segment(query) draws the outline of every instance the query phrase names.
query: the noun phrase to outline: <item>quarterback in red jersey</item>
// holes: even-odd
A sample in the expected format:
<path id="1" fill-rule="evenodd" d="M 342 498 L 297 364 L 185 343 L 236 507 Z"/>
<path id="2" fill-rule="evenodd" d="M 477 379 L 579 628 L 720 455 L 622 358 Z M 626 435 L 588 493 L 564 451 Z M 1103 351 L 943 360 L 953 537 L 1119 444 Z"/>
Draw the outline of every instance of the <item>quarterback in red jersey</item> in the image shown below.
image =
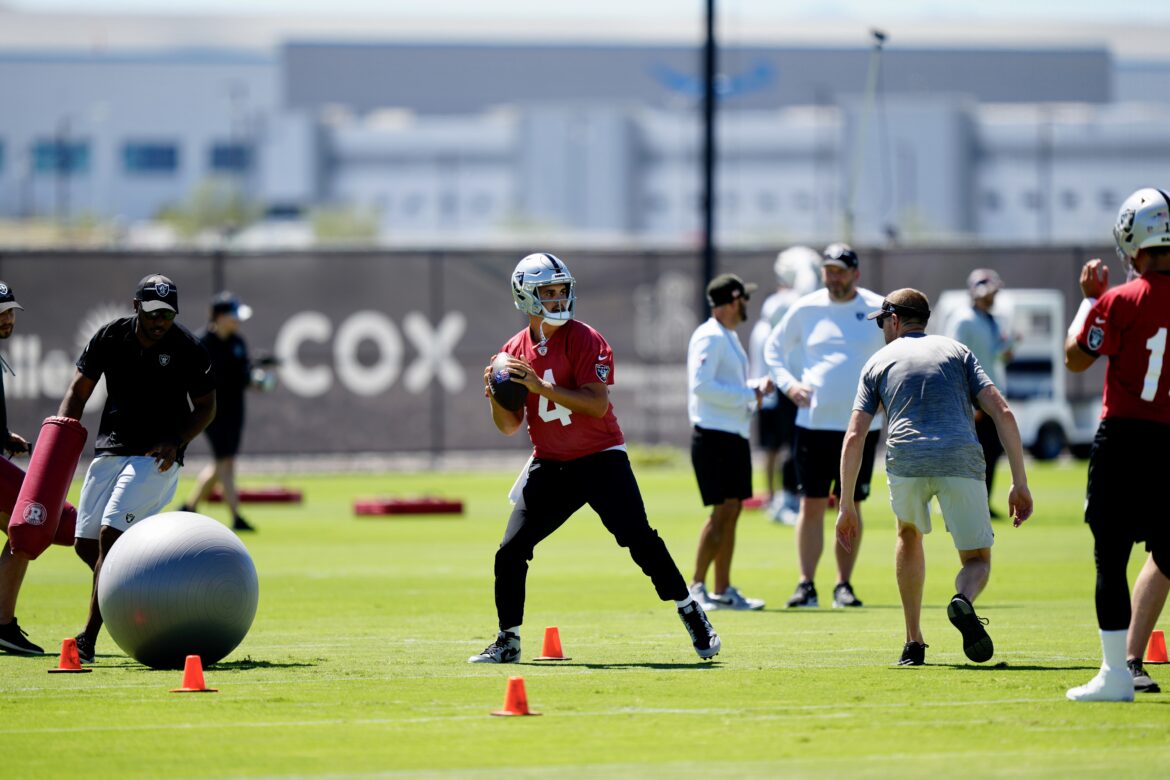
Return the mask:
<path id="1" fill-rule="evenodd" d="M 552 254 L 538 253 L 523 257 L 512 274 L 511 287 L 516 308 L 528 316 L 528 326 L 503 345 L 511 380 L 529 389 L 524 407 L 514 412 L 504 409 L 487 390 L 493 372 L 490 363 L 484 370 L 484 382 L 494 424 L 504 435 L 514 435 L 526 419 L 534 451 L 510 497 L 516 501 L 494 563 L 496 605 L 499 627 L 497 638 L 482 652 L 469 658 L 471 663 L 510 663 L 519 661 L 527 569 L 536 546 L 587 504 L 597 513 L 606 528 L 652 581 L 660 599 L 674 602 L 700 659 L 711 659 L 722 647 L 701 606 L 691 598 L 685 581 L 657 532 L 650 526 L 607 390 L 614 380 L 613 352 L 597 330 L 574 319 L 575 281 L 565 264 Z"/>
<path id="2" fill-rule="evenodd" d="M 1108 290 L 1108 268 L 1098 259 L 1090 260 L 1081 270 L 1080 285 L 1085 298 L 1066 338 L 1066 366 L 1073 371 L 1084 371 L 1100 356 L 1108 358 L 1102 416 L 1090 456 L 1085 518 L 1093 534 L 1097 572 L 1096 608 L 1103 653 L 1102 669 L 1091 681 L 1066 692 L 1073 701 L 1133 701 L 1135 688 L 1157 690 L 1126 642 L 1131 622 L 1131 604 L 1126 575 L 1133 544 L 1144 541 L 1151 556 L 1134 592 L 1138 610 L 1133 622 L 1152 627 L 1164 602 L 1170 574 L 1170 517 L 1133 482 L 1143 474 L 1164 474 L 1170 467 L 1170 367 L 1165 359 L 1170 323 L 1170 198 L 1161 190 L 1146 188 L 1133 193 L 1122 206 L 1113 232 L 1131 280 Z"/>

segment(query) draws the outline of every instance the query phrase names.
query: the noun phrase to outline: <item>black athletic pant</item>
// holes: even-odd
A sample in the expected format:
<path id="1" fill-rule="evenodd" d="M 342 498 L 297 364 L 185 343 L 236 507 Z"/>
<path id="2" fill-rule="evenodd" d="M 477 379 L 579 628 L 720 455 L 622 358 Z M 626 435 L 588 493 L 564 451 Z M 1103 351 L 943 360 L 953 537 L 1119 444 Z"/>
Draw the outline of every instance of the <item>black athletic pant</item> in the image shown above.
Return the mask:
<path id="1" fill-rule="evenodd" d="M 1100 424 L 1094 439 L 1089 463 L 1086 509 L 1086 520 L 1094 536 L 1094 558 L 1097 572 L 1095 598 L 1099 629 L 1108 631 L 1127 630 L 1132 616 L 1127 567 L 1134 544 L 1143 540 L 1161 571 L 1170 577 L 1170 511 L 1150 492 L 1156 488 L 1150 481 L 1160 479 L 1170 466 L 1170 427 L 1149 421 L 1107 417 Z"/>
<path id="2" fill-rule="evenodd" d="M 977 409 L 975 428 L 977 437 L 983 451 L 985 463 L 985 481 L 990 502 L 995 472 L 998 461 L 1004 452 L 994 420 L 991 416 Z"/>
<path id="3" fill-rule="evenodd" d="M 659 535 L 649 524 L 640 492 L 625 451 L 609 450 L 570 461 L 532 460 L 522 500 L 513 511 L 495 560 L 495 601 L 501 630 L 520 625 L 523 619 L 528 561 L 532 560 L 535 546 L 559 528 L 579 509 L 587 504 L 597 513 L 605 527 L 652 581 L 660 599 L 678 601 L 688 597 L 687 585 Z"/>

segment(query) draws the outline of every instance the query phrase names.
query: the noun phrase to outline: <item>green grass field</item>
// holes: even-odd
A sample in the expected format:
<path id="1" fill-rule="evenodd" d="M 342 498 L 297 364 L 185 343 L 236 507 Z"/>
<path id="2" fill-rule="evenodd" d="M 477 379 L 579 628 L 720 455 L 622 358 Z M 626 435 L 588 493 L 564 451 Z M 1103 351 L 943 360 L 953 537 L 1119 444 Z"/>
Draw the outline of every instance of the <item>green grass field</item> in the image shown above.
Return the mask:
<path id="1" fill-rule="evenodd" d="M 0 657 L 0 741 L 5 776 L 14 778 L 411 777 L 883 777 L 887 776 L 1158 777 L 1170 762 L 1170 694 L 1141 694 L 1135 704 L 1073 704 L 1064 699 L 1065 688 L 1088 680 L 1100 661 L 1092 601 L 1091 538 L 1080 519 L 1084 463 L 1033 465 L 1036 516 L 1018 530 L 999 522 L 991 585 L 977 604 L 996 643 L 996 657 L 981 667 L 967 662 L 945 612 L 957 564 L 949 536 L 938 531 L 927 538 L 926 667 L 896 668 L 904 633 L 892 566 L 894 537 L 883 477 L 874 478 L 877 497 L 866 504 L 867 533 L 854 583 L 865 609 L 786 611 L 782 606 L 797 581 L 792 529 L 772 524 L 759 512 L 746 512 L 740 524 L 735 580 L 746 593 L 769 600 L 763 613 L 713 613 L 724 648 L 714 663 L 699 663 L 672 605 L 658 602 L 650 584 L 586 509 L 539 548 L 530 572 L 523 664 L 495 668 L 465 663 L 495 635 L 491 563 L 509 509 L 505 497 L 515 472 L 288 477 L 280 481 L 305 490 L 305 504 L 257 506 L 247 513 L 260 530 L 246 539 L 260 574 L 260 608 L 249 636 L 229 658 L 205 672 L 215 694 L 170 694 L 181 673 L 149 670 L 126 657 L 103 632 L 92 675 L 48 675 L 57 658 Z M 32 564 L 17 613 L 31 638 L 53 652 L 83 624 L 89 574 L 69 550 L 57 547 Z M 688 578 L 702 514 L 689 466 L 635 467 L 653 520 Z M 350 512 L 354 497 L 430 494 L 463 498 L 468 512 L 462 517 L 359 519 Z M 531 705 L 543 717 L 495 719 L 509 675 L 523 675 Z M 553 665 L 531 662 L 549 625 L 557 625 L 569 661 Z M 826 602 L 833 582 L 832 561 L 822 561 L 819 587 Z M 1170 688 L 1170 667 L 1154 667 L 1153 677 Z M 1131 578 L 1145 557 L 1134 553 Z"/>

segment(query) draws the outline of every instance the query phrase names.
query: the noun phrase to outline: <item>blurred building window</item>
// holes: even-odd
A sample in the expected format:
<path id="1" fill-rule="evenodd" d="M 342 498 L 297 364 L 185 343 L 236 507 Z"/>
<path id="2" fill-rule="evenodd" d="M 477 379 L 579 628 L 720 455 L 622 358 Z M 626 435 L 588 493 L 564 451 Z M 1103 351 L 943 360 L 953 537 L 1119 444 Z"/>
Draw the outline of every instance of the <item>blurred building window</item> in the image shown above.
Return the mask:
<path id="1" fill-rule="evenodd" d="M 1072 211 L 1072 210 L 1076 210 L 1079 204 L 1079 197 L 1077 193 L 1070 189 L 1066 189 L 1061 192 L 1061 204 L 1064 209 Z"/>
<path id="2" fill-rule="evenodd" d="M 667 201 L 664 195 L 659 192 L 653 191 L 645 194 L 644 199 L 644 207 L 647 213 L 659 213 L 666 210 L 667 206 Z"/>
<path id="3" fill-rule="evenodd" d="M 33 149 L 33 160 L 34 170 L 39 173 L 66 174 L 83 174 L 89 171 L 89 142 L 77 141 L 43 140 L 35 142 Z"/>
<path id="4" fill-rule="evenodd" d="M 424 202 L 424 198 L 422 194 L 417 192 L 408 193 L 402 200 L 401 207 L 402 212 L 408 216 L 416 216 L 422 210 Z"/>
<path id="5" fill-rule="evenodd" d="M 252 150 L 248 145 L 241 143 L 216 143 L 211 147 L 209 165 L 213 171 L 232 173 L 246 172 L 250 169 L 252 162 Z"/>
<path id="6" fill-rule="evenodd" d="M 471 209 L 472 213 L 478 216 L 482 216 L 491 212 L 493 204 L 493 199 L 490 193 L 484 192 L 478 192 L 471 198 Z"/>
<path id="7" fill-rule="evenodd" d="M 760 211 L 764 213 L 772 213 L 776 211 L 777 207 L 777 199 L 774 193 L 767 191 L 760 191 L 757 196 L 757 204 Z"/>
<path id="8" fill-rule="evenodd" d="M 1101 210 L 1107 212 L 1111 212 L 1119 208 L 1119 203 L 1114 192 L 1108 189 L 1104 189 L 1099 192 L 1098 198 Z"/>
<path id="9" fill-rule="evenodd" d="M 124 144 L 122 152 L 123 165 L 126 173 L 137 174 L 172 173 L 177 170 L 179 155 L 177 145 L 170 143 L 147 143 L 131 142 Z"/>
<path id="10" fill-rule="evenodd" d="M 793 193 L 793 202 L 795 209 L 803 211 L 810 211 L 813 207 L 813 199 L 810 193 L 804 190 Z"/>
<path id="11" fill-rule="evenodd" d="M 1041 203 L 1041 198 L 1039 193 L 1035 190 L 1025 190 L 1022 196 L 1022 201 L 1025 208 L 1029 210 L 1039 210 Z"/>
<path id="12" fill-rule="evenodd" d="M 994 190 L 987 190 L 982 193 L 982 203 L 984 210 L 993 212 L 999 210 L 1001 205 L 1001 199 L 999 193 Z"/>

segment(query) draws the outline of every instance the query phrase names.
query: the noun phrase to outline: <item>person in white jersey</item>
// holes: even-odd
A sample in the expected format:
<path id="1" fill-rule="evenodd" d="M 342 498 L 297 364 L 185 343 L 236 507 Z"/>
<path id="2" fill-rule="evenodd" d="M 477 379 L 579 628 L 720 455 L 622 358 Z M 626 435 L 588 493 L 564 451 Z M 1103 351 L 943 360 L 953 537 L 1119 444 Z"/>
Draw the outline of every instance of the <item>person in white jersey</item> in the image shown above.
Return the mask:
<path id="1" fill-rule="evenodd" d="M 713 507 L 700 535 L 690 593 L 706 610 L 719 609 L 755 610 L 764 608 L 764 600 L 746 597 L 729 581 L 737 526 L 744 500 L 752 495 L 752 467 L 749 435 L 751 419 L 763 396 L 772 389 L 772 380 L 749 378 L 749 359 L 734 328 L 747 320 L 747 302 L 757 285 L 743 282 L 736 274 L 721 274 L 710 281 L 706 292 L 712 315 L 693 332 L 688 347 L 688 417 L 693 429 L 691 456 L 703 505 Z M 714 590 L 708 593 L 705 578 L 714 563 Z"/>
<path id="2" fill-rule="evenodd" d="M 766 512 L 772 521 L 794 526 L 799 515 L 799 497 L 796 492 L 794 449 L 795 423 L 797 408 L 788 397 L 774 389 L 763 397 L 756 417 L 758 444 L 763 451 L 767 501 Z M 759 318 L 749 335 L 749 377 L 760 377 L 769 373 L 764 360 L 764 347 L 769 335 L 794 303 L 805 295 L 819 288 L 821 281 L 821 252 L 806 246 L 792 246 L 778 253 L 773 266 L 778 288 L 763 301 Z"/>
<path id="3" fill-rule="evenodd" d="M 862 366 L 885 343 L 881 333 L 865 320 L 868 312 L 882 305 L 882 296 L 858 286 L 860 275 L 858 254 L 846 244 L 834 243 L 825 249 L 822 259 L 823 288 L 807 295 L 795 303 L 767 339 L 764 356 L 777 388 L 798 406 L 795 438 L 797 490 L 801 498 L 796 534 L 800 579 L 787 607 L 818 607 L 819 602 L 814 580 L 824 546 L 824 519 L 830 495 L 840 497 L 840 455 Z M 861 607 L 850 581 L 860 546 L 860 528 L 858 538 L 849 551 L 836 544 L 837 582 L 833 592 L 833 607 Z M 860 502 L 868 497 L 881 421 L 876 415 L 866 436 L 854 500 Z"/>

